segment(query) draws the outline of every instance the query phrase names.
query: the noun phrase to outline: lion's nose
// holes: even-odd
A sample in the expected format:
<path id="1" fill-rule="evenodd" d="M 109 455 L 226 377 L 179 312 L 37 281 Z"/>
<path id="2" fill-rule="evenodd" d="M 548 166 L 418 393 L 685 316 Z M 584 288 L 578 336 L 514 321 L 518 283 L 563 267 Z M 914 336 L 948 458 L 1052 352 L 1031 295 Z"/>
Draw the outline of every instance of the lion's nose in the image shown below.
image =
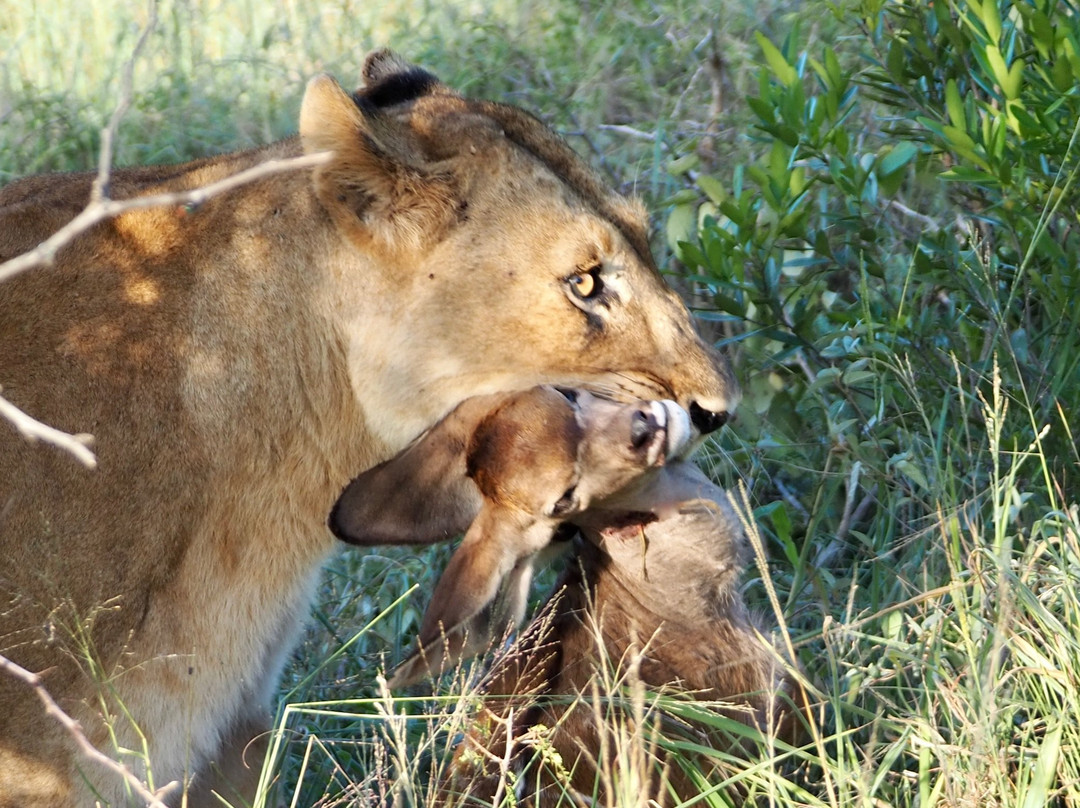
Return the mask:
<path id="1" fill-rule="evenodd" d="M 695 401 L 690 403 L 689 414 L 692 422 L 697 429 L 703 434 L 707 434 L 717 430 L 728 421 L 730 414 L 728 411 L 713 411 L 707 410 L 702 407 Z"/>

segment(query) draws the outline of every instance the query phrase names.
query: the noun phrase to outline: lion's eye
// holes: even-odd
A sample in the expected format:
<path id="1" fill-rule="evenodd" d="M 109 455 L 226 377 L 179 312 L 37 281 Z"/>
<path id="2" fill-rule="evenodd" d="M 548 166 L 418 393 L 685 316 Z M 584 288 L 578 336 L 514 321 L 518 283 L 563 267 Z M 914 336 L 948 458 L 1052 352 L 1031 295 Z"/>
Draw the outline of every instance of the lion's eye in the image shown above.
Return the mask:
<path id="1" fill-rule="evenodd" d="M 603 283 L 600 277 L 601 268 L 597 266 L 590 269 L 577 272 L 569 277 L 567 281 L 572 292 L 579 300 L 593 300 L 599 296 L 603 288 Z"/>

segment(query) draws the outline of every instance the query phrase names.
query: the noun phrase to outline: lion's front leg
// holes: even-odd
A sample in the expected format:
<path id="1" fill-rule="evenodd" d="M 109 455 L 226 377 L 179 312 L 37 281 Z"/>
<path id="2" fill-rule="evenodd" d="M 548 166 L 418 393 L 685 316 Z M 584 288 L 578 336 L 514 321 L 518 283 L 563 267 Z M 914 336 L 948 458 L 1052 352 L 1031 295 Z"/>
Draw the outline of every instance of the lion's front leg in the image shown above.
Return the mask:
<path id="1" fill-rule="evenodd" d="M 270 723 L 268 711 L 260 706 L 237 718 L 229 731 L 223 738 L 219 753 L 214 760 L 207 764 L 192 783 L 188 792 L 187 805 L 191 808 L 220 808 L 223 798 L 230 804 L 239 806 L 253 804 L 269 743 L 270 733 Z"/>

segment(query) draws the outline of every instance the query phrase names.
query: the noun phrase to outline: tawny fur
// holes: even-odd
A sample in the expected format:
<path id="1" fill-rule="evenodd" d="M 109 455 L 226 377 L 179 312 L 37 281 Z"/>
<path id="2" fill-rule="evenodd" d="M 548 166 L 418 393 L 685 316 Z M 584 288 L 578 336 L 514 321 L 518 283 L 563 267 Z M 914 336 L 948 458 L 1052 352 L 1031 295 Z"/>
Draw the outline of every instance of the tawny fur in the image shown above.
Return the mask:
<path id="1" fill-rule="evenodd" d="M 538 795 L 538 805 L 555 805 L 567 787 L 589 795 L 596 784 L 595 759 L 612 724 L 598 721 L 592 699 L 597 672 L 607 669 L 609 681 L 629 673 L 646 685 L 726 703 L 725 714 L 790 741 L 796 739 L 802 691 L 751 621 L 738 586 L 750 552 L 745 532 L 725 493 L 689 462 L 671 459 L 684 449 L 677 404 L 665 402 L 665 424 L 647 418 L 657 405 L 644 402 L 620 405 L 580 392 L 542 388 L 470 399 L 396 457 L 357 476 L 344 491 L 330 519 L 338 536 L 353 543 L 422 542 L 468 530 L 441 577 L 420 626 L 419 649 L 395 671 L 390 687 L 408 684 L 440 671 L 487 646 L 523 615 L 532 559 L 567 526 L 581 532 L 577 555 L 549 603 L 509 654 L 501 657 L 488 677 L 485 702 L 459 748 L 440 798 L 450 804 L 483 802 L 510 785 L 499 769 L 508 759 L 529 773 L 518 781 L 520 793 Z M 677 770 L 658 775 L 665 757 L 643 748 L 642 785 L 657 804 L 668 804 L 672 794 L 690 798 L 697 788 Z M 550 728 L 543 737 L 573 774 L 568 778 L 532 761 L 536 724 Z M 691 727 L 693 741 L 724 743 Z M 626 723 L 631 712 L 616 710 L 610 721 Z M 507 730 L 516 738 L 514 754 L 507 755 Z"/>
<path id="2" fill-rule="evenodd" d="M 465 805 L 491 798 L 500 787 L 500 761 L 510 760 L 518 778 L 516 788 L 526 804 L 541 806 L 567 804 L 566 791 L 589 797 L 600 782 L 598 804 L 609 804 L 604 781 L 597 778 L 597 760 L 603 757 L 601 739 L 606 733 L 608 754 L 615 755 L 614 725 L 633 726 L 633 710 L 627 707 L 600 707 L 607 719 L 598 723 L 595 696 L 607 697 L 602 681 L 642 682 L 652 689 L 691 694 L 694 698 L 727 703 L 726 715 L 792 742 L 801 734 L 802 690 L 763 640 L 741 597 L 738 584 L 750 550 L 742 526 L 723 492 L 687 462 L 662 469 L 635 493 L 576 517 L 586 538 L 578 542 L 579 554 L 557 585 L 555 594 L 510 652 L 499 658 L 484 684 L 485 698 L 442 783 L 441 800 L 447 805 Z M 696 796 L 701 790 L 648 741 L 648 728 L 640 728 L 638 772 L 630 773 L 628 759 L 600 761 L 601 768 L 627 778 L 639 776 L 637 796 L 668 806 Z M 689 725 L 681 730 L 693 742 L 734 750 L 732 742 Z M 565 775 L 534 756 L 541 745 L 560 756 Z M 653 511 L 660 513 L 654 522 L 640 516 Z M 512 733 L 512 753 L 507 756 L 507 732 Z M 638 514 L 636 525 L 623 508 Z M 513 781 L 503 781 L 502 788 L 514 788 Z"/>
<path id="3" fill-rule="evenodd" d="M 331 527 L 340 538 L 356 545 L 395 542 L 423 543 L 462 532 L 466 534 L 436 586 L 420 628 L 417 652 L 396 670 L 389 686 L 399 687 L 438 673 L 463 657 L 473 655 L 523 617 L 535 558 L 548 549 L 561 525 L 621 491 L 684 450 L 691 432 L 687 413 L 673 401 L 619 403 L 584 392 L 541 386 L 525 391 L 469 399 L 398 456 L 357 476 L 346 488 L 330 516 Z"/>
<path id="4" fill-rule="evenodd" d="M 515 108 L 463 99 L 418 70 L 382 52 L 368 59 L 365 89 L 350 97 L 326 76 L 311 81 L 302 106 L 299 137 L 259 149 L 176 166 L 119 170 L 110 181 L 114 198 L 194 188 L 272 158 L 330 149 L 333 160 L 313 171 L 279 173 L 213 199 L 194 210 L 158 209 L 124 214 L 80 236 L 58 254 L 54 265 L 26 272 L 0 287 L 0 383 L 5 397 L 34 417 L 66 431 L 94 433 L 100 468 L 88 472 L 56 448 L 25 443 L 7 424 L 0 429 L 0 652 L 34 671 L 101 749 L 146 749 L 156 785 L 175 779 L 194 786 L 189 805 L 209 803 L 211 761 L 248 797 L 261 759 L 258 745 L 241 754 L 261 729 L 280 672 L 307 612 L 320 567 L 336 546 L 324 520 L 348 479 L 392 455 L 470 396 L 522 389 L 545 382 L 585 386 L 625 398 L 670 398 L 709 414 L 733 409 L 738 394 L 726 365 L 698 338 L 688 313 L 649 258 L 641 209 L 613 194 L 542 123 Z M 83 760 L 23 683 L 0 678 L 0 807 L 91 805 L 91 789 L 116 806 L 126 803 L 118 778 Z M 89 197 L 90 174 L 23 179 L 0 191 L 0 261 L 30 249 L 76 215 Z M 601 281 L 604 298 L 578 300 L 568 279 L 584 272 Z M 124 761 L 141 774 L 145 762 L 128 755 Z"/>

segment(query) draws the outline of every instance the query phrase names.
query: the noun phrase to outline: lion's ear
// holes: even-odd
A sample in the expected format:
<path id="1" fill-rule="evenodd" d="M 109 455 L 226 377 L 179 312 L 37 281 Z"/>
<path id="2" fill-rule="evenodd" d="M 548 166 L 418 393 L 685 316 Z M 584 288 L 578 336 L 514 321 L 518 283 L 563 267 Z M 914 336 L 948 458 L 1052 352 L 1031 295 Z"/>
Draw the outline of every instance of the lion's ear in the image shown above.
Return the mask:
<path id="1" fill-rule="evenodd" d="M 365 85 L 373 86 L 392 76 L 397 76 L 421 70 L 421 69 L 409 63 L 403 58 L 390 49 L 382 48 L 369 53 L 365 59 L 362 74 Z"/>
<path id="2" fill-rule="evenodd" d="M 505 393 L 470 398 L 395 457 L 360 474 L 345 487 L 330 515 L 328 524 L 336 536 L 346 542 L 361 545 L 396 544 L 427 544 L 450 539 L 464 532 L 479 513 L 483 500 L 474 482 L 467 476 L 466 450 L 477 426 L 484 417 L 505 398 Z"/>
<path id="3" fill-rule="evenodd" d="M 421 246 L 422 235 L 440 232 L 443 224 L 456 214 L 455 190 L 444 172 L 430 170 L 427 158 L 410 129 L 406 117 L 384 112 L 384 108 L 430 93 L 443 86 L 432 76 L 416 67 L 406 72 L 384 73 L 378 67 L 374 71 L 381 79 L 351 97 L 328 75 L 315 76 L 307 86 L 300 112 L 300 136 L 305 153 L 332 151 L 333 158 L 313 171 L 316 195 L 345 235 L 361 246 L 374 242 L 397 249 Z"/>
<path id="4" fill-rule="evenodd" d="M 355 139 L 363 127 L 363 117 L 356 102 L 347 94 L 333 78 L 326 74 L 321 74 L 312 78 L 307 85 L 300 112 L 300 133 L 305 153 L 348 150 L 350 141 Z"/>
<path id="5" fill-rule="evenodd" d="M 372 109 L 380 109 L 412 101 L 422 96 L 436 94 L 454 96 L 458 95 L 427 70 L 409 63 L 390 50 L 384 49 L 373 52 L 367 57 L 363 70 L 364 88 L 357 92 L 356 98 L 361 107 Z"/>

